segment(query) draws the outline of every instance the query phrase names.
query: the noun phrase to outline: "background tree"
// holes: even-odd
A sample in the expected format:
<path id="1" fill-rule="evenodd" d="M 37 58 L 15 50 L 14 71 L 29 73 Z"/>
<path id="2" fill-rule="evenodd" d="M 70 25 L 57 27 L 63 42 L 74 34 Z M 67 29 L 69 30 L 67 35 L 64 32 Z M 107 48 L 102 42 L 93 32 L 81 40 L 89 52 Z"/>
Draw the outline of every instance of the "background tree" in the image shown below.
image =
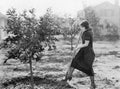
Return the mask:
<path id="1" fill-rule="evenodd" d="M 55 44 L 54 41 L 54 40 L 58 40 L 55 38 L 56 33 L 57 35 L 58 30 L 57 29 L 59 25 L 56 23 L 56 18 L 54 14 L 53 13 L 51 8 L 48 8 L 47 11 L 44 16 L 40 18 L 41 20 L 40 19 L 41 28 L 45 30 L 46 34 L 46 41 L 50 44 L 47 44 L 49 48 L 48 50 L 52 50 L 51 44 L 52 45 L 53 45 L 54 48 L 56 48 L 54 44 Z"/>
<path id="2" fill-rule="evenodd" d="M 97 38 L 101 35 L 99 34 L 100 32 L 98 28 L 99 21 L 100 19 L 96 14 L 92 7 L 86 7 L 84 10 L 85 14 L 85 18 L 90 24 L 92 26 L 95 38 Z"/>
<path id="3" fill-rule="evenodd" d="M 80 31 L 79 24 L 80 24 L 79 21 L 71 18 L 69 18 L 69 22 L 70 26 L 68 31 L 68 35 L 70 35 L 71 48 L 72 51 L 73 49 L 73 41 L 75 37 L 79 32 Z"/>
<path id="4" fill-rule="evenodd" d="M 118 26 L 114 24 L 107 21 L 105 21 L 105 23 L 106 25 L 104 29 L 105 29 L 107 30 L 107 34 L 103 37 L 106 37 L 107 40 L 112 41 L 117 41 L 119 38 L 119 30 Z"/>
<path id="5" fill-rule="evenodd" d="M 79 31 L 80 30 L 79 27 L 80 22 L 79 24 L 80 21 L 79 20 L 74 18 L 68 17 L 69 18 L 65 18 L 63 21 L 62 26 L 62 31 L 64 38 L 69 40 L 71 45 L 71 50 L 73 50 L 73 41 L 75 37 Z"/>

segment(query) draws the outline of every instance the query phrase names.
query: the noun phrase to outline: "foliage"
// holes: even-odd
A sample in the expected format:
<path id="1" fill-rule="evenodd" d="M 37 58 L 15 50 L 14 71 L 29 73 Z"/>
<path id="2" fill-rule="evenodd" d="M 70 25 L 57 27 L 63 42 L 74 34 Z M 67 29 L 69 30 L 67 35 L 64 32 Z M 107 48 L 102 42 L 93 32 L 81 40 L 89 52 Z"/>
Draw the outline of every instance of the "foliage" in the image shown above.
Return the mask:
<path id="1" fill-rule="evenodd" d="M 29 60 L 29 56 L 30 57 L 34 55 L 38 52 L 44 51 L 43 50 L 41 43 L 43 41 L 44 41 L 45 36 L 44 35 L 40 35 L 37 33 L 43 31 L 43 29 L 38 28 L 40 24 L 38 24 L 38 22 L 36 18 L 35 17 L 34 13 L 34 9 L 30 10 L 29 13 L 32 16 L 28 16 L 27 13 L 27 11 L 25 11 L 21 14 L 19 15 L 17 14 L 15 9 L 11 9 L 13 10 L 8 10 L 7 15 L 8 15 L 8 19 L 7 26 L 5 29 L 6 29 L 7 33 L 12 34 L 12 36 L 7 36 L 9 37 L 4 40 L 9 47 L 11 48 L 8 52 L 8 58 L 14 57 L 12 58 L 15 58 L 16 57 L 20 59 L 23 54 L 26 58 L 26 60 Z M 14 52 L 15 50 L 15 54 Z M 13 54 L 15 55 L 12 55 Z"/>
<path id="2" fill-rule="evenodd" d="M 73 18 L 72 18 L 68 17 L 70 18 L 65 18 L 63 23 L 62 26 L 62 32 L 64 39 L 69 39 L 69 40 L 71 43 L 71 51 L 73 48 L 73 40 L 78 32 L 79 32 L 80 28 L 79 30 L 79 24 L 78 26 L 79 22 L 79 21 Z"/>
<path id="3" fill-rule="evenodd" d="M 98 17 L 97 16 L 95 12 L 92 7 L 88 7 L 84 9 L 85 13 L 85 17 L 86 19 L 90 24 L 93 29 L 94 35 L 95 37 L 99 37 L 100 36 L 100 32 L 98 26 L 100 18 Z"/>
<path id="4" fill-rule="evenodd" d="M 85 17 L 88 22 L 89 22 L 92 27 L 97 26 L 99 22 L 99 19 L 96 14 L 92 7 L 88 7 L 84 9 L 85 13 Z"/>
<path id="5" fill-rule="evenodd" d="M 33 56 L 35 58 L 32 58 L 38 60 L 42 57 L 40 56 L 39 56 L 44 49 L 44 45 L 42 44 L 48 44 L 46 45 L 51 46 L 52 43 L 53 45 L 53 47 L 56 48 L 54 41 L 58 40 L 54 37 L 56 30 L 56 25 L 54 21 L 54 19 L 52 15 L 51 10 L 47 10 L 46 14 L 38 19 L 36 17 L 34 13 L 34 9 L 27 11 L 23 11 L 23 13 L 21 14 L 17 14 L 16 10 L 14 9 L 10 10 L 9 9 L 7 13 L 8 17 L 7 26 L 5 29 L 6 30 L 8 34 L 13 34 L 7 37 L 4 41 L 4 45 L 5 47 L 9 47 L 10 49 L 7 55 L 9 60 L 9 58 L 13 58 L 20 59 L 23 63 L 23 61 L 25 62 L 29 60 L 29 57 Z M 14 51 L 12 50 L 16 50 L 17 53 L 14 54 Z M 12 55 L 13 53 L 14 55 Z"/>
<path id="6" fill-rule="evenodd" d="M 107 29 L 107 34 L 103 37 L 105 38 L 109 41 L 117 41 L 119 38 L 119 29 L 117 25 L 116 27 L 116 25 L 111 23 L 111 24 L 108 22 L 107 21 L 105 29 Z"/>

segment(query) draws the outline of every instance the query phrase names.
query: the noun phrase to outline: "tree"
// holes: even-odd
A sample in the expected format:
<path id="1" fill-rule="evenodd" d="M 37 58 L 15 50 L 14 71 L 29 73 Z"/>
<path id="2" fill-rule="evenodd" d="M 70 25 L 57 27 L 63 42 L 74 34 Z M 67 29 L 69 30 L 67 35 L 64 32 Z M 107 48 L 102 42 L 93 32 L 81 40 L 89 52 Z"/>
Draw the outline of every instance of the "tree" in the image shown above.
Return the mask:
<path id="1" fill-rule="evenodd" d="M 49 50 L 53 50 L 52 49 L 51 45 L 53 45 L 54 48 L 56 48 L 54 44 L 55 44 L 54 41 L 55 40 L 57 39 L 53 36 L 56 35 L 57 31 L 58 24 L 56 24 L 56 22 L 55 15 L 53 15 L 52 10 L 51 8 L 48 8 L 47 11 L 44 16 L 39 19 L 41 19 L 39 23 L 41 24 L 41 28 L 45 30 L 46 34 L 46 41 L 50 44 L 46 44 L 49 46 Z"/>
<path id="2" fill-rule="evenodd" d="M 72 51 L 73 49 L 73 41 L 76 35 L 79 31 L 80 30 L 79 27 L 78 23 L 79 25 L 79 20 L 73 19 L 75 18 L 67 17 L 69 18 L 65 18 L 63 23 L 61 24 L 63 24 L 62 27 L 62 31 L 63 35 L 65 38 L 69 38 L 70 39 L 71 49 Z"/>
<path id="3" fill-rule="evenodd" d="M 73 41 L 76 35 L 80 30 L 78 23 L 79 25 L 79 21 L 71 18 L 69 18 L 69 22 L 70 26 L 68 31 L 68 35 L 70 35 L 71 48 L 72 51 L 73 49 Z"/>
<path id="4" fill-rule="evenodd" d="M 115 41 L 119 39 L 119 34 L 118 30 L 119 30 L 118 26 L 114 24 L 109 22 L 106 20 L 105 23 L 106 24 L 105 29 L 107 29 L 107 34 L 104 36 L 108 38 L 107 39 L 111 41 Z"/>
<path id="5" fill-rule="evenodd" d="M 49 24 L 53 23 L 49 21 L 44 17 L 39 18 L 41 19 L 36 19 L 36 17 L 34 13 L 34 9 L 32 9 L 28 11 L 23 11 L 23 13 L 21 14 L 17 14 L 15 9 L 12 9 L 7 11 L 8 18 L 7 27 L 4 29 L 8 32 L 6 33 L 12 34 L 12 36 L 10 36 L 4 40 L 5 45 L 9 45 L 6 47 L 10 47 L 10 50 L 8 52 L 9 57 L 12 57 L 20 60 L 21 61 L 28 61 L 28 62 L 30 66 L 31 82 L 31 88 L 34 89 L 33 70 L 32 72 L 32 60 L 37 60 L 39 59 L 39 55 L 44 49 L 43 45 L 41 44 L 44 42 L 48 44 L 50 43 L 48 41 L 49 39 L 54 42 L 51 35 L 53 34 L 53 29 L 51 29 L 51 25 Z"/>
<path id="6" fill-rule="evenodd" d="M 98 18 L 95 12 L 92 7 L 87 7 L 84 9 L 85 15 L 85 19 L 89 22 L 93 29 L 94 35 L 96 37 L 100 36 L 98 27 L 99 21 L 100 20 L 99 17 Z"/>

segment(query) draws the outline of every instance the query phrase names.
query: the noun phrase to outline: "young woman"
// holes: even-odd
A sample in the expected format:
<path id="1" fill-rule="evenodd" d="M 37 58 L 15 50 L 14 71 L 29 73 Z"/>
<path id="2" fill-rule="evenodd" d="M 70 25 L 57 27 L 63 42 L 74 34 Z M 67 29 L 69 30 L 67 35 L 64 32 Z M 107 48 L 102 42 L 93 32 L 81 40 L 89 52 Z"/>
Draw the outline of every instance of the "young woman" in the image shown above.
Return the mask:
<path id="1" fill-rule="evenodd" d="M 92 66 L 95 58 L 95 55 L 93 49 L 93 36 L 92 31 L 89 26 L 89 23 L 86 21 L 85 21 L 81 23 L 80 28 L 82 32 L 82 37 L 81 35 L 82 40 L 82 44 L 79 44 L 80 36 L 78 42 L 78 43 L 75 49 L 75 51 L 79 49 L 79 50 L 73 59 L 69 68 L 67 72 L 64 80 L 67 81 L 67 80 L 71 80 L 72 78 L 72 74 L 75 68 L 76 69 L 77 69 L 85 73 L 89 76 L 90 76 L 91 84 L 90 89 L 95 89 L 96 85 L 95 87 L 94 77 L 94 73 L 93 68 Z"/>

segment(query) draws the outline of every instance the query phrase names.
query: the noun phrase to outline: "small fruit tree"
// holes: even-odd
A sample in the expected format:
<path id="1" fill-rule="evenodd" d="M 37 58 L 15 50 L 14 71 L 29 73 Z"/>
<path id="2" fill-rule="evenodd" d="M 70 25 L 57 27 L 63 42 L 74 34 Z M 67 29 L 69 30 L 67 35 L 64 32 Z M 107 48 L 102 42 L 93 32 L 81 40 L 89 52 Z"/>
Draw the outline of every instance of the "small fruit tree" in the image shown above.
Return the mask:
<path id="1" fill-rule="evenodd" d="M 6 30 L 8 34 L 13 34 L 9 36 L 4 40 L 5 44 L 5 45 L 11 49 L 8 52 L 9 58 L 10 56 L 14 58 L 20 59 L 20 61 L 28 61 L 28 62 L 30 65 L 31 82 L 31 88 L 34 89 L 33 70 L 32 72 L 32 60 L 35 60 L 37 55 L 37 58 L 39 58 L 39 55 L 44 49 L 43 45 L 42 45 L 44 42 L 49 44 L 48 40 L 54 40 L 54 37 L 52 33 L 50 32 L 54 32 L 54 27 L 52 23 L 53 23 L 53 20 L 49 21 L 47 20 L 51 19 L 44 16 L 37 19 L 35 14 L 34 13 L 34 9 L 32 9 L 28 11 L 23 11 L 23 13 L 18 15 L 15 9 L 12 9 L 7 11 L 8 18 L 7 25 L 5 29 Z M 49 14 L 47 14 L 48 16 L 49 18 Z"/>

